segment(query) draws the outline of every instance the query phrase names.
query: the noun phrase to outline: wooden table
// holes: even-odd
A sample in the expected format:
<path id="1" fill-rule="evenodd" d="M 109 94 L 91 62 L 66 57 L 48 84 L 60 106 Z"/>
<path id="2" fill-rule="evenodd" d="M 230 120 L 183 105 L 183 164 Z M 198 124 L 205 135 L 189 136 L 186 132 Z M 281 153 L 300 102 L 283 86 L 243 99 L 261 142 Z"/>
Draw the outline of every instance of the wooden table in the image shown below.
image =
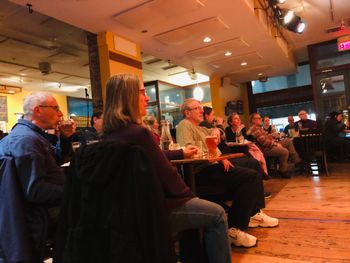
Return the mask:
<path id="1" fill-rule="evenodd" d="M 183 170 L 183 175 L 185 183 L 187 184 L 194 194 L 196 194 L 196 190 L 195 173 L 194 169 L 195 165 L 200 164 L 211 163 L 227 159 L 231 159 L 243 157 L 246 156 L 242 153 L 233 153 L 231 154 L 224 154 L 220 156 L 213 158 L 194 158 L 175 160 L 171 160 L 171 163 L 178 166 L 181 166 Z"/>

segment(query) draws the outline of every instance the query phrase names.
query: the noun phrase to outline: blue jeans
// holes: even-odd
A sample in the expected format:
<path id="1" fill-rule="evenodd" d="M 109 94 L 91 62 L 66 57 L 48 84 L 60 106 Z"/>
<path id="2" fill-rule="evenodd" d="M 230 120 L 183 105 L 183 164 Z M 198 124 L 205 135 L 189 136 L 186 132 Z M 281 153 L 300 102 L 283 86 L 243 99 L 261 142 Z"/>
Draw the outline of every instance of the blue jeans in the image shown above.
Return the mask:
<path id="1" fill-rule="evenodd" d="M 204 239 L 209 263 L 231 263 L 231 249 L 228 241 L 227 228 L 227 221 L 224 209 L 220 206 L 212 202 L 198 198 L 194 198 L 172 211 L 169 218 L 171 226 L 171 230 L 175 232 L 191 229 L 200 228 L 204 228 Z"/>

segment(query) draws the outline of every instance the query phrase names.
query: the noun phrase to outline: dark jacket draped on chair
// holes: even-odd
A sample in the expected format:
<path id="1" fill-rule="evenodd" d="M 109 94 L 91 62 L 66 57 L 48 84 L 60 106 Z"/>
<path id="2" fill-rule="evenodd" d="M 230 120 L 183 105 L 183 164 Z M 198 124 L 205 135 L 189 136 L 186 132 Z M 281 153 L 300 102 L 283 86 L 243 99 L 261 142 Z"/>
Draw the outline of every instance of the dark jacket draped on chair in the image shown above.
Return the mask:
<path id="1" fill-rule="evenodd" d="M 61 221 L 58 227 L 58 235 L 54 262 L 60 263 L 115 262 L 149 262 L 158 263 L 175 262 L 175 258 L 166 215 L 164 197 L 158 180 L 154 175 L 147 156 L 140 147 L 113 141 L 103 141 L 97 143 L 81 147 L 77 152 L 71 163 L 68 177 L 66 182 Z"/>

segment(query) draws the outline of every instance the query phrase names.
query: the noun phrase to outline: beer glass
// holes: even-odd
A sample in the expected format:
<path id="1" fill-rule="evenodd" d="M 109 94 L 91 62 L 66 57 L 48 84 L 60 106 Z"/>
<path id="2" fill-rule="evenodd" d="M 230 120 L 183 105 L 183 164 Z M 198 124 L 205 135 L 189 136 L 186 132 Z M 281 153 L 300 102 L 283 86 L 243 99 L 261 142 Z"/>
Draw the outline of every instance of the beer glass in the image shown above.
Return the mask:
<path id="1" fill-rule="evenodd" d="M 206 136 L 206 137 L 205 141 L 208 149 L 208 157 L 211 158 L 215 158 L 216 156 L 217 140 L 217 136 Z"/>

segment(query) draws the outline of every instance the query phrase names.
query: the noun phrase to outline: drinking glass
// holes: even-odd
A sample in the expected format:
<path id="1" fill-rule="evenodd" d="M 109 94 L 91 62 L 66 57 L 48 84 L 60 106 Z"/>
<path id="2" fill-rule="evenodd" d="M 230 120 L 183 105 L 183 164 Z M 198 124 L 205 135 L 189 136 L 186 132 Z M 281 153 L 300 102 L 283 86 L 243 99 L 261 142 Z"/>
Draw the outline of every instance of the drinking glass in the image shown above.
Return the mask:
<path id="1" fill-rule="evenodd" d="M 195 145 L 198 149 L 197 152 L 198 153 L 194 155 L 193 158 L 199 158 L 199 159 L 203 158 L 204 155 L 203 150 L 203 145 L 202 141 L 195 141 L 194 143 L 194 147 Z"/>
<path id="2" fill-rule="evenodd" d="M 216 156 L 217 140 L 217 136 L 206 136 L 206 137 L 205 141 L 208 149 L 208 154 L 209 156 L 207 157 L 211 158 L 215 158 Z"/>

